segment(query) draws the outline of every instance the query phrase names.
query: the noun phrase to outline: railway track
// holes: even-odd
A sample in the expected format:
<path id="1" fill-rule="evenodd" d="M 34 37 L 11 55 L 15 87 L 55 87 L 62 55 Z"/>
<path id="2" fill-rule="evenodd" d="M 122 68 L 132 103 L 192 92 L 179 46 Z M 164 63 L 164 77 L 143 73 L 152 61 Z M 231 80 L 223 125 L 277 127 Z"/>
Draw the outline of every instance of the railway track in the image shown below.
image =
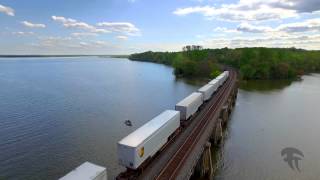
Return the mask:
<path id="1" fill-rule="evenodd" d="M 163 180 L 176 179 L 178 173 L 182 166 L 185 162 L 188 156 L 192 151 L 197 143 L 202 134 L 203 130 L 214 115 L 223 104 L 225 100 L 229 95 L 232 89 L 232 87 L 235 83 L 236 78 L 236 74 L 234 71 L 230 71 L 230 77 L 223 87 L 221 89 L 216 95 L 217 99 L 201 117 L 198 123 L 195 127 L 182 145 L 176 152 L 166 165 L 160 172 L 156 177 L 155 179 L 159 180 Z"/>

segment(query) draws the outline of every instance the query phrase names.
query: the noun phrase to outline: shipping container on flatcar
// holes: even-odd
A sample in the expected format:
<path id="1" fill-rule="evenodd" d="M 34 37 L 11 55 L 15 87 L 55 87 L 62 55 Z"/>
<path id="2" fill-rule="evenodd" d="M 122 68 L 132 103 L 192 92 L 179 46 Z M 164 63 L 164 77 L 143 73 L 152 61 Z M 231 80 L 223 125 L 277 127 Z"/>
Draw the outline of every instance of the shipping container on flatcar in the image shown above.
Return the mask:
<path id="1" fill-rule="evenodd" d="M 203 102 L 202 93 L 196 92 L 193 93 L 179 102 L 180 103 L 176 104 L 175 109 L 178 111 L 180 111 L 180 116 L 181 120 L 188 120 L 188 118 L 194 114 L 199 108 L 202 104 Z"/>
<path id="2" fill-rule="evenodd" d="M 136 169 L 146 160 L 151 157 L 161 149 L 163 145 L 167 142 L 169 137 L 180 127 L 180 112 L 173 110 L 167 110 L 165 111 L 148 122 L 118 142 L 118 156 L 119 164 L 128 168 L 132 169 Z"/>
<path id="3" fill-rule="evenodd" d="M 203 101 L 205 101 L 209 100 L 214 92 L 215 92 L 217 88 L 215 85 L 209 84 L 207 84 L 205 85 L 198 90 L 198 92 L 202 93 L 203 97 Z"/>
<path id="4" fill-rule="evenodd" d="M 107 180 L 107 172 L 105 167 L 99 166 L 89 162 L 85 162 L 75 169 L 73 170 L 63 177 L 58 180 Z"/>

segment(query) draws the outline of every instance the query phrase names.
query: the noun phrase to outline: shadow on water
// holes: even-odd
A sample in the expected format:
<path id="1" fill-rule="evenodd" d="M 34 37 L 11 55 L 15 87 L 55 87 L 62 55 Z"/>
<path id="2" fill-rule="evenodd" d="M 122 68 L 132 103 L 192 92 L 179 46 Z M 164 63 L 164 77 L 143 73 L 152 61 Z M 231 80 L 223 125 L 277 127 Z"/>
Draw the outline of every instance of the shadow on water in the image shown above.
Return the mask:
<path id="1" fill-rule="evenodd" d="M 298 81 L 302 81 L 298 79 L 299 80 L 259 80 L 241 81 L 240 84 L 240 89 L 248 91 L 260 91 L 264 92 L 265 91 L 280 90 L 285 88 L 286 87 L 290 86 L 293 82 Z"/>

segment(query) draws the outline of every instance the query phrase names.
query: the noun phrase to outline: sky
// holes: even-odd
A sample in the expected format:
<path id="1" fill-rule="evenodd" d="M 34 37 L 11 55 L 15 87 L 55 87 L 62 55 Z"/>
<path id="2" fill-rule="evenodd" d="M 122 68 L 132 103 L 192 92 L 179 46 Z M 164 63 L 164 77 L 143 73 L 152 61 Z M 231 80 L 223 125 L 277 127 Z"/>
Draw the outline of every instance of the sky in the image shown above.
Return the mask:
<path id="1" fill-rule="evenodd" d="M 200 45 L 206 48 L 213 48 L 264 47 L 293 47 L 314 50 L 320 50 L 320 0 L 192 0 L 85 0 L 32 0 L 24 1 L 0 0 L 0 54 L 128 54 L 150 50 L 155 51 L 180 51 L 184 45 Z"/>

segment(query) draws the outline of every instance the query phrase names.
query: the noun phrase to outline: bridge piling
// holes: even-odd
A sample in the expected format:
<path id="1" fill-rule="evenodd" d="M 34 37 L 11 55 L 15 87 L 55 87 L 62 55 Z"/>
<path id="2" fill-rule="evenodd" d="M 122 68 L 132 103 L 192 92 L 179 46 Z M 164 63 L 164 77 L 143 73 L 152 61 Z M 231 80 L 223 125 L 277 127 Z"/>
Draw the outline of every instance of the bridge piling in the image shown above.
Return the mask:
<path id="1" fill-rule="evenodd" d="M 213 173 L 214 175 L 213 168 L 212 160 L 211 149 L 211 143 L 209 142 L 207 142 L 204 149 L 203 153 L 197 164 L 194 172 L 198 174 L 200 178 L 204 178 L 212 180 L 213 178 Z"/>
<path id="2" fill-rule="evenodd" d="M 220 113 L 220 117 L 222 120 L 222 124 L 224 128 L 226 124 L 228 119 L 228 105 L 224 105 L 221 110 Z"/>
<path id="3" fill-rule="evenodd" d="M 217 121 L 217 122 L 214 132 L 212 132 L 211 141 L 211 143 L 212 141 L 214 145 L 219 145 L 222 140 L 223 136 L 222 121 L 222 120 L 220 117 Z"/>

